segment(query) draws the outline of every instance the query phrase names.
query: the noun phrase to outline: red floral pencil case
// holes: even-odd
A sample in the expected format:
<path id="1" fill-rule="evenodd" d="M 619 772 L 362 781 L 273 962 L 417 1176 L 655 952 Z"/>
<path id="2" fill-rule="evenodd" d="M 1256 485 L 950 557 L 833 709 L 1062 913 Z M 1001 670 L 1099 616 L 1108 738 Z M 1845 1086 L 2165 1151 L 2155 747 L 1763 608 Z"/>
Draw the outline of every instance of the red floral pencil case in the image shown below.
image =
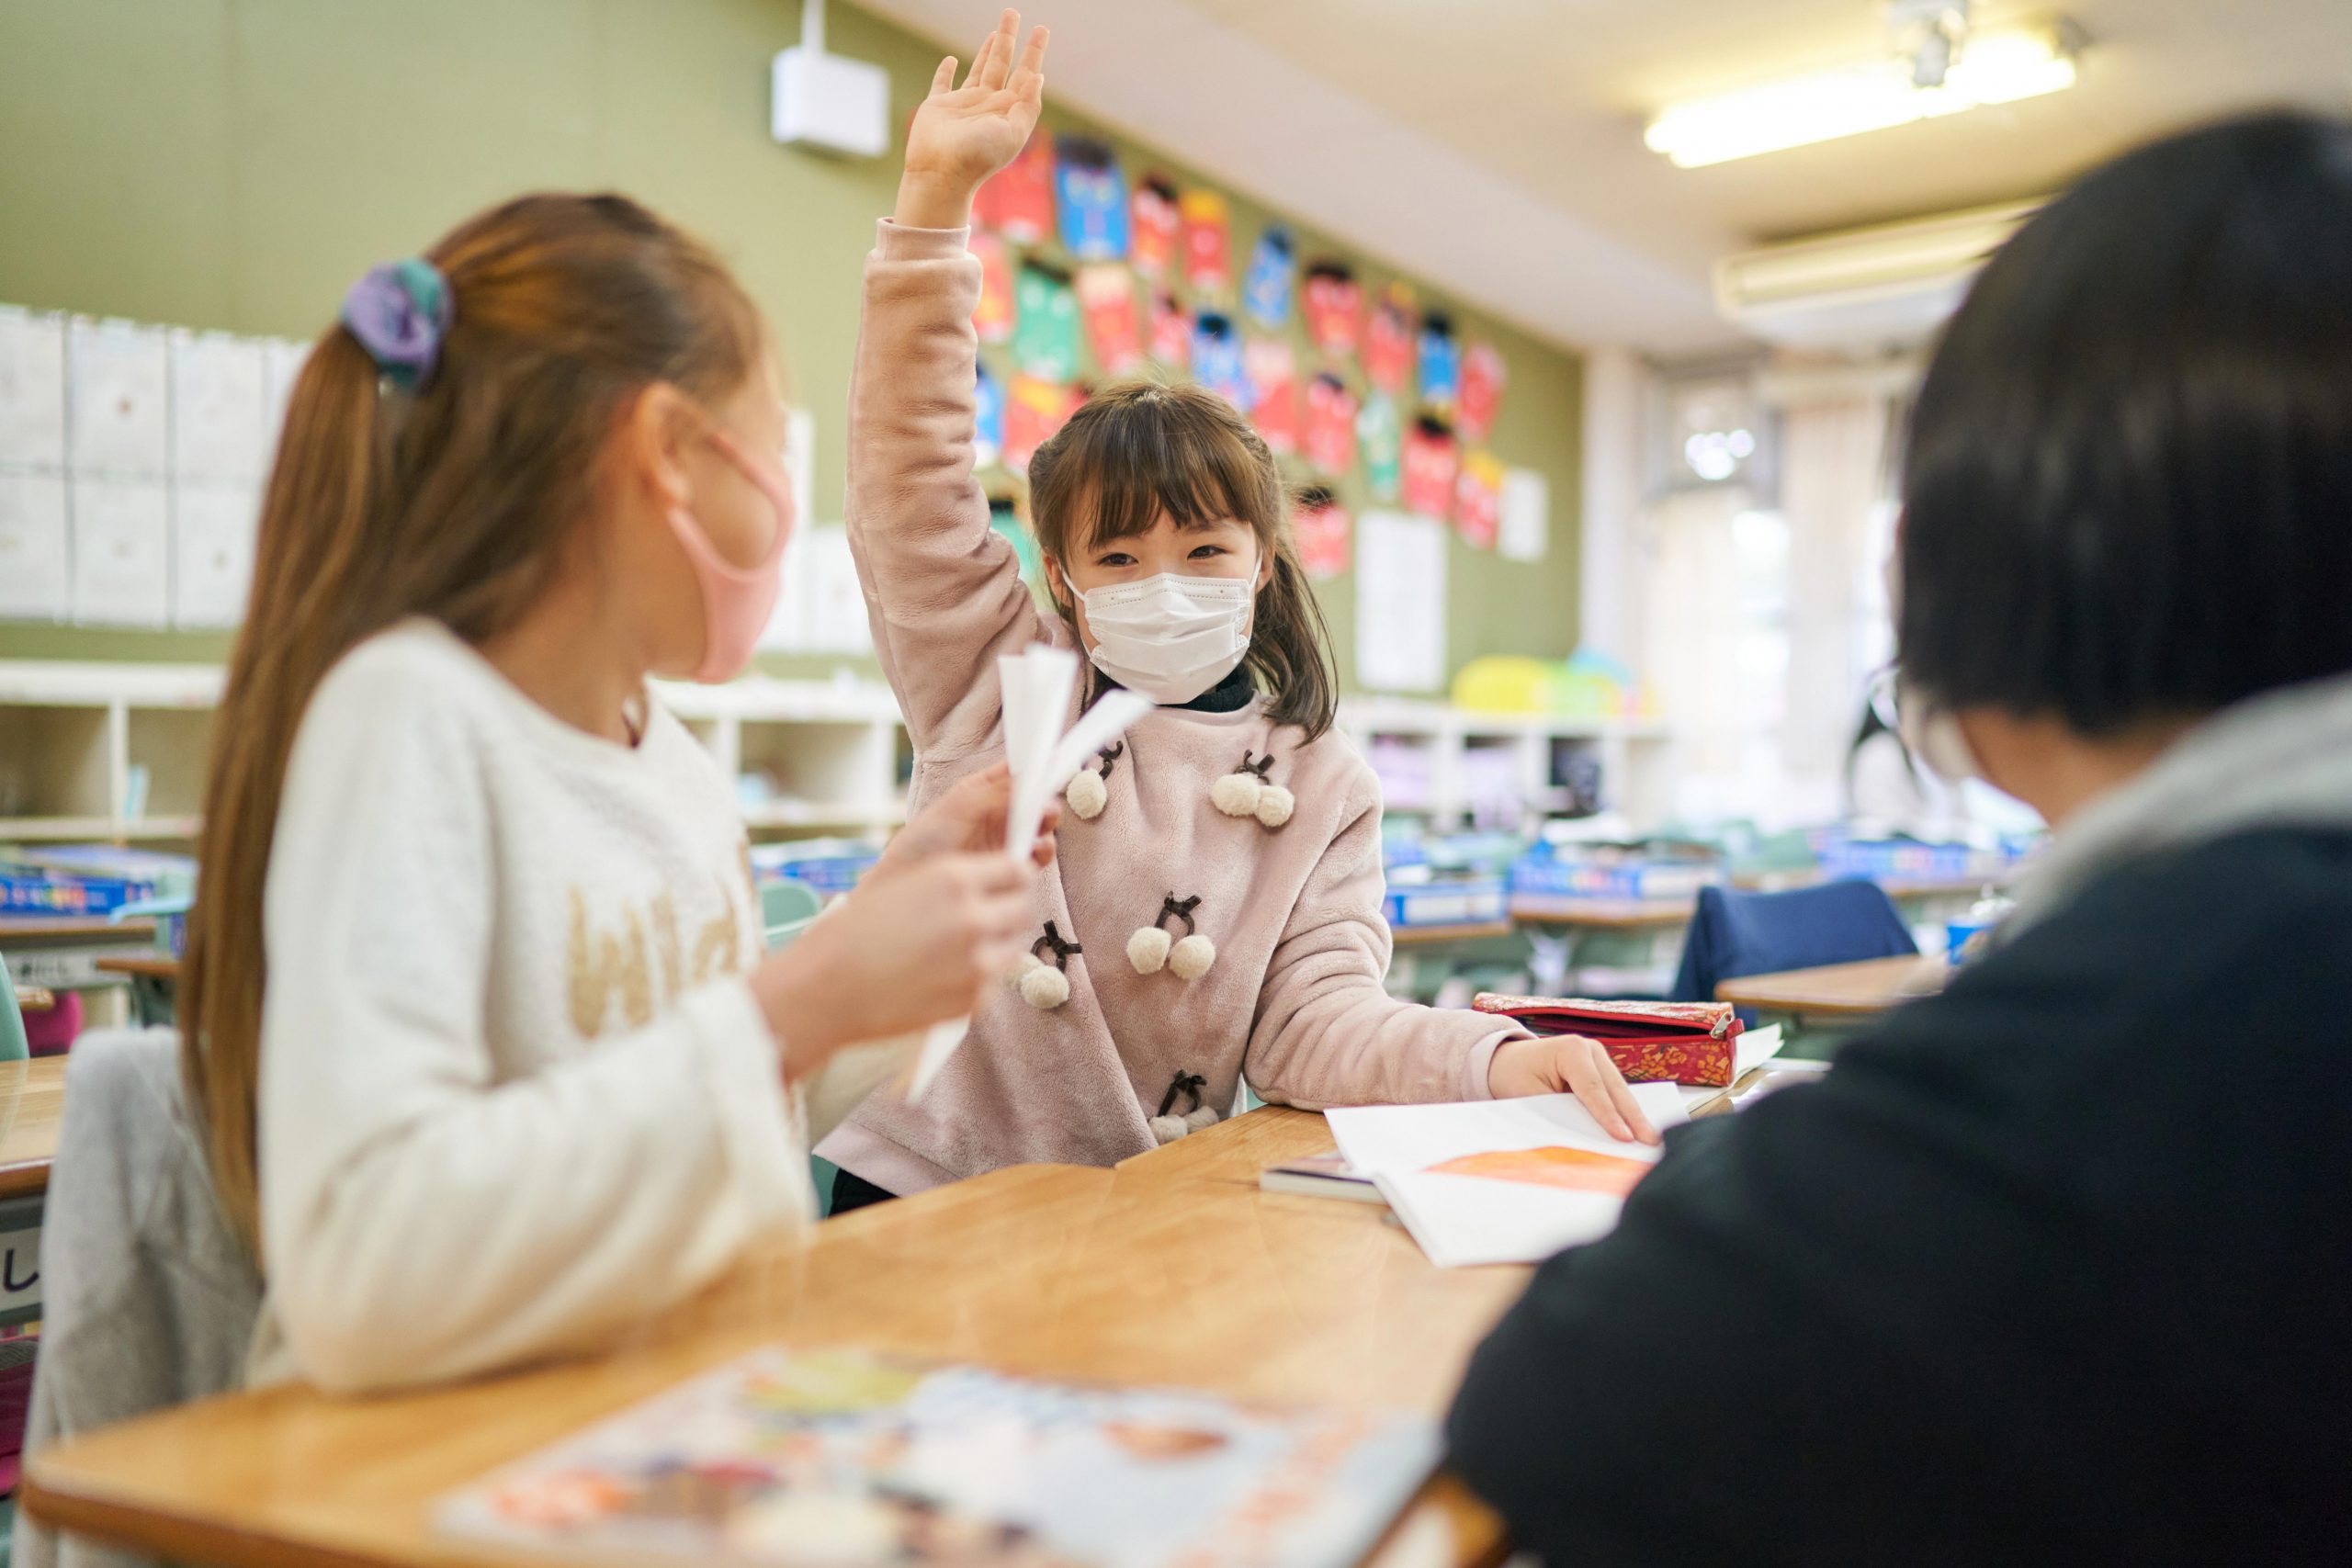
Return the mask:
<path id="1" fill-rule="evenodd" d="M 1729 1003 L 1678 1003 L 1539 998 L 1481 993 L 1472 1003 L 1476 1010 L 1510 1018 L 1540 1035 L 1579 1034 L 1600 1042 L 1628 1082 L 1668 1081 L 1697 1087 L 1728 1087 L 1733 1080 L 1737 1038 L 1744 1027 Z"/>

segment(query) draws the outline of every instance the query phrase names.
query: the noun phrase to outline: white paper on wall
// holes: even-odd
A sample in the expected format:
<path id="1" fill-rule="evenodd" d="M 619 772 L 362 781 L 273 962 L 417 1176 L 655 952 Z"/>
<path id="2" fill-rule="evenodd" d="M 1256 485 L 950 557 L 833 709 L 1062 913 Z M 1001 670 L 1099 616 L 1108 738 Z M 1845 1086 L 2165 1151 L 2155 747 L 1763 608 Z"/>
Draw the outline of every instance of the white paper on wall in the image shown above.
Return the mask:
<path id="1" fill-rule="evenodd" d="M 169 621 L 169 517 L 166 487 L 153 479 L 76 479 L 72 491 L 73 619 L 79 624 L 163 628 Z"/>
<path id="2" fill-rule="evenodd" d="M 832 525 L 808 530 L 801 567 L 807 581 L 807 632 L 804 646 L 808 652 L 832 654 L 863 654 L 872 652 L 871 634 L 863 591 L 856 573 L 845 525 Z"/>
<path id="3" fill-rule="evenodd" d="M 257 340 L 176 330 L 169 335 L 169 370 L 171 469 L 175 480 L 243 484 L 257 479 L 270 449 L 267 364 L 264 345 Z"/>
<path id="4" fill-rule="evenodd" d="M 1506 558 L 1522 561 L 1541 561 L 1549 550 L 1549 489 L 1546 476 L 1536 470 L 1513 467 L 1505 470 L 1500 500 L 1498 552 Z"/>
<path id="5" fill-rule="evenodd" d="M 53 469 L 62 468 L 66 458 L 65 389 L 65 317 L 58 314 L 34 312 L 13 307 L 0 307 L 0 466 L 25 466 Z"/>
<path id="6" fill-rule="evenodd" d="M 279 339 L 265 339 L 260 341 L 265 363 L 265 405 L 263 415 L 261 473 L 266 476 L 275 462 L 275 454 L 284 424 L 287 408 L 311 345 L 306 343 Z"/>
<path id="7" fill-rule="evenodd" d="M 1358 518 L 1356 538 L 1356 677 L 1359 684 L 1370 690 L 1423 692 L 1441 689 L 1446 678 L 1446 529 L 1438 521 L 1377 510 Z"/>
<path id="8" fill-rule="evenodd" d="M 810 604 L 808 542 L 813 516 L 814 419 L 808 410 L 794 408 L 788 411 L 786 445 L 783 456 L 794 496 L 797 520 L 794 535 L 780 563 L 782 584 L 777 603 L 758 643 L 763 649 L 783 653 L 809 652 Z"/>
<path id="9" fill-rule="evenodd" d="M 160 479 L 167 469 L 167 337 L 164 329 L 123 321 L 75 318 L 68 332 L 70 463 L 75 472 Z"/>
<path id="10" fill-rule="evenodd" d="M 0 471 L 0 620 L 57 622 L 67 619 L 71 606 L 71 551 L 66 482 L 61 474 Z"/>
<path id="11" fill-rule="evenodd" d="M 253 569 L 259 514 L 259 491 L 248 486 L 216 487 L 184 484 L 174 487 L 171 498 L 173 537 L 171 585 L 171 621 L 180 629 L 233 628 L 243 617 Z"/>

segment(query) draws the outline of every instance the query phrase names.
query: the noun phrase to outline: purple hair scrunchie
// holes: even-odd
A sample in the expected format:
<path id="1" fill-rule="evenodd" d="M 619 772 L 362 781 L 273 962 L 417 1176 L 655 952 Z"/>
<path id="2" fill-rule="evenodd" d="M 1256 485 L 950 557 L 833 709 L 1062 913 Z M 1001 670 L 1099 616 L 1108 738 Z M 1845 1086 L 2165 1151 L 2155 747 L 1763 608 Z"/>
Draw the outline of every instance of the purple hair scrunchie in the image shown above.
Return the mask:
<path id="1" fill-rule="evenodd" d="M 368 354 L 381 375 L 402 391 L 416 392 L 429 381 L 452 317 L 451 292 L 444 276 L 432 264 L 417 256 L 372 267 L 345 293 L 340 321 Z"/>

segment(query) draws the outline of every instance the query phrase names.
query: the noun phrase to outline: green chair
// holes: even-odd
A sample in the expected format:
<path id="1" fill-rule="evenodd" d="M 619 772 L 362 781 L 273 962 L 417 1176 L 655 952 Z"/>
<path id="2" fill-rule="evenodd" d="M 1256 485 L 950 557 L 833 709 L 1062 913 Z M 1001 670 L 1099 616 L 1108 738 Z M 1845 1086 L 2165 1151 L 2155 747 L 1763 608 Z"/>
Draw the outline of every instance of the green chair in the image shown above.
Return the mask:
<path id="1" fill-rule="evenodd" d="M 5 957 L 0 955 L 0 1062 L 26 1060 L 30 1055 L 15 984 L 8 971 Z"/>
<path id="2" fill-rule="evenodd" d="M 763 884 L 759 889 L 766 948 L 772 952 L 781 949 L 804 931 L 823 908 L 822 897 L 810 886 L 790 878 Z"/>

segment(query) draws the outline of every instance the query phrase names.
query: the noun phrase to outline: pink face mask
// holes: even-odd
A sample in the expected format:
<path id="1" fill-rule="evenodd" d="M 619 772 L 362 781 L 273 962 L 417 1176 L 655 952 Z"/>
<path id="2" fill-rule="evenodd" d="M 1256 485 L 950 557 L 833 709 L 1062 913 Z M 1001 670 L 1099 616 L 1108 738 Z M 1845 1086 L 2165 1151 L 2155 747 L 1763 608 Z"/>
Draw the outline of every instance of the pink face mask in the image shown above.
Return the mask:
<path id="1" fill-rule="evenodd" d="M 747 667 L 781 592 L 780 562 L 797 521 L 790 484 L 776 465 L 755 458 L 724 431 L 713 424 L 707 432 L 714 446 L 769 499 L 776 521 L 773 539 L 760 561 L 748 568 L 734 567 L 718 554 L 702 525 L 684 506 L 672 509 L 667 515 L 695 576 L 705 616 L 706 644 L 692 680 L 715 684 L 731 679 Z"/>

